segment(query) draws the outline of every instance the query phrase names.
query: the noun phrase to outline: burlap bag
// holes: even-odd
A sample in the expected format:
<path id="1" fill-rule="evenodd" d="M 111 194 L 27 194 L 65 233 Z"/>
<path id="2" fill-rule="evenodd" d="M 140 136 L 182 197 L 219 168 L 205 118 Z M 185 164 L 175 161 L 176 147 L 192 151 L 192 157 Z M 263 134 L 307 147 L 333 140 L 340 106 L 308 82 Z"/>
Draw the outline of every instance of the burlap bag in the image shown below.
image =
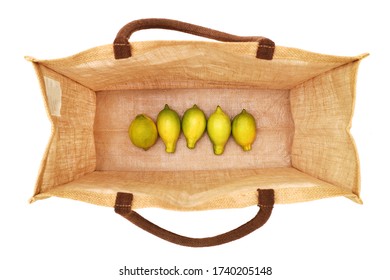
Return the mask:
<path id="1" fill-rule="evenodd" d="M 264 224 L 271 213 L 273 204 L 301 202 L 336 196 L 344 196 L 360 204 L 360 180 L 358 155 L 350 130 L 354 107 L 356 76 L 359 63 L 367 54 L 351 57 L 344 57 L 319 54 L 293 48 L 275 46 L 271 40 L 261 37 L 240 37 L 181 22 L 163 19 L 144 19 L 129 23 L 120 30 L 113 44 L 96 47 L 62 59 L 40 60 L 29 57 L 37 73 L 52 128 L 50 140 L 42 162 L 32 201 L 53 196 L 78 200 L 104 206 L 115 207 L 115 211 L 141 227 L 167 240 L 186 246 L 209 246 L 224 243 L 241 237 Z M 207 134 L 201 139 L 194 150 L 186 148 L 184 136 L 180 135 L 175 154 L 167 154 L 161 140 L 146 152 L 133 146 L 128 137 L 128 126 L 137 114 L 144 113 L 155 118 L 164 105 L 168 104 L 181 115 L 196 103 L 209 116 L 219 104 L 231 118 L 244 108 L 253 114 L 257 123 L 257 138 L 250 152 L 245 152 L 230 138 L 223 155 L 214 156 Z M 181 211 L 244 207 L 258 204 L 260 209 L 255 218 L 237 229 L 219 236 L 200 239 L 183 237 L 162 229 L 139 216 L 133 209 L 148 207 L 157 207 Z M 127 42 L 134 31 L 148 28 L 162 28 L 176 30 L 215 39 L 224 42 L 198 41 L 159 41 Z"/>

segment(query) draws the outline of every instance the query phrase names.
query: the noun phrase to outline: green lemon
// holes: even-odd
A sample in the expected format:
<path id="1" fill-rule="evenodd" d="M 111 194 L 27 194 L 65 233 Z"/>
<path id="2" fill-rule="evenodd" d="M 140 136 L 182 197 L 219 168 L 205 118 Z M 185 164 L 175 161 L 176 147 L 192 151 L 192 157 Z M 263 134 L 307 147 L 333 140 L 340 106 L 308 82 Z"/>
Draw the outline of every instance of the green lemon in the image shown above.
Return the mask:
<path id="1" fill-rule="evenodd" d="M 241 113 L 235 116 L 232 123 L 232 135 L 236 143 L 241 146 L 244 151 L 250 151 L 253 143 L 256 138 L 256 123 L 254 117 L 244 109 L 243 109 Z"/>
<path id="2" fill-rule="evenodd" d="M 163 110 L 160 111 L 157 118 L 157 126 L 158 132 L 165 145 L 167 153 L 174 153 L 176 148 L 176 144 L 180 135 L 181 127 L 180 118 L 177 112 L 169 108 L 170 107 L 166 104 Z"/>
<path id="3" fill-rule="evenodd" d="M 210 139 L 213 145 L 214 154 L 219 155 L 223 153 L 226 144 L 230 136 L 231 132 L 231 123 L 230 119 L 228 115 L 224 113 L 220 106 L 217 107 L 215 111 L 209 118 L 207 122 L 207 131 Z"/>
<path id="4" fill-rule="evenodd" d="M 158 134 L 156 126 L 154 122 L 151 118 L 144 114 L 138 114 L 135 118 L 131 123 L 128 130 L 130 141 L 137 147 L 147 150 L 154 145 L 158 137 Z"/>
<path id="5" fill-rule="evenodd" d="M 191 149 L 195 148 L 197 142 L 202 136 L 206 128 L 206 117 L 203 111 L 199 109 L 197 105 L 194 105 L 193 107 L 186 110 L 183 116 L 182 121 L 182 127 L 183 133 L 186 139 L 187 147 Z"/>

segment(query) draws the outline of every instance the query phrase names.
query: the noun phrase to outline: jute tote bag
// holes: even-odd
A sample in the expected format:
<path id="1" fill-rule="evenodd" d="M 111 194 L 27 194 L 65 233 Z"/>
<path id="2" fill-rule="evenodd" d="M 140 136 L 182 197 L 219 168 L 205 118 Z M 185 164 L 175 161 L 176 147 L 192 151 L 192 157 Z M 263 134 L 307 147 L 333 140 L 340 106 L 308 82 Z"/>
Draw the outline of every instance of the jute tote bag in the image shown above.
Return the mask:
<path id="1" fill-rule="evenodd" d="M 40 60 L 28 57 L 35 67 L 52 127 L 51 137 L 42 161 L 32 201 L 56 196 L 114 208 L 116 212 L 140 227 L 164 239 L 181 245 L 197 247 L 219 245 L 242 237 L 261 227 L 270 217 L 274 204 L 296 203 L 331 197 L 344 196 L 360 204 L 360 180 L 358 155 L 350 130 L 354 107 L 356 78 L 359 63 L 366 55 L 347 57 L 319 54 L 289 47 L 275 46 L 272 40 L 262 37 L 241 37 L 178 21 L 165 19 L 142 19 L 128 23 L 118 33 L 113 44 L 96 47 L 65 58 L 50 60 Z M 196 103 L 209 117 L 218 104 L 231 117 L 245 109 L 254 116 L 257 126 L 257 137 L 250 152 L 245 152 L 230 138 L 222 155 L 214 156 L 210 140 L 204 135 L 193 150 L 187 149 L 183 134 L 179 139 L 175 153 L 167 154 L 161 139 L 147 151 L 134 147 L 129 140 L 128 129 L 131 121 L 137 114 L 144 113 L 155 118 L 164 105 L 168 104 L 181 115 Z M 258 204 L 259 210 L 253 219 L 234 230 L 214 237 L 192 238 L 178 235 L 151 223 L 135 212 L 138 208 L 153 207 L 182 211 L 245 207 Z M 179 31 L 217 40 L 197 41 L 157 41 L 129 42 L 130 35 L 137 30 L 159 28 Z"/>

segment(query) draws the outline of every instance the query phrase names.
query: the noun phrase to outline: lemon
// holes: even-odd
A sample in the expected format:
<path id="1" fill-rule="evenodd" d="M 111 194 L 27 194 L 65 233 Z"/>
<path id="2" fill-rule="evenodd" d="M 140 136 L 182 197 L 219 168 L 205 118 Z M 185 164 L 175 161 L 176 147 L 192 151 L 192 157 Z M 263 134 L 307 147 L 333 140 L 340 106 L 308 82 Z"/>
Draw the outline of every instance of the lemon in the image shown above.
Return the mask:
<path id="1" fill-rule="evenodd" d="M 187 109 L 184 114 L 182 120 L 182 127 L 183 133 L 186 139 L 187 147 L 191 149 L 195 148 L 197 142 L 202 136 L 206 128 L 206 117 L 203 111 L 195 104 L 192 108 Z"/>
<path id="2" fill-rule="evenodd" d="M 241 146 L 244 151 L 250 151 L 252 145 L 256 138 L 256 123 L 254 117 L 244 109 L 243 109 L 241 113 L 235 116 L 232 122 L 232 134 L 234 139 L 237 144 Z"/>
<path id="3" fill-rule="evenodd" d="M 214 113 L 210 115 L 207 124 L 207 131 L 210 139 L 213 145 L 214 154 L 219 155 L 223 153 L 226 144 L 230 136 L 231 132 L 231 123 L 230 119 L 228 115 L 224 113 L 220 106 L 217 107 Z"/>
<path id="4" fill-rule="evenodd" d="M 158 134 L 156 126 L 153 120 L 149 116 L 142 114 L 138 114 L 135 118 L 131 123 L 128 130 L 129 136 L 132 143 L 137 147 L 147 150 L 154 145 L 158 137 Z"/>
<path id="5" fill-rule="evenodd" d="M 158 132 L 166 147 L 166 152 L 170 153 L 174 153 L 176 148 L 176 144 L 180 135 L 181 127 L 180 118 L 177 112 L 169 108 L 170 107 L 166 104 L 163 110 L 160 111 L 157 118 L 157 126 Z"/>

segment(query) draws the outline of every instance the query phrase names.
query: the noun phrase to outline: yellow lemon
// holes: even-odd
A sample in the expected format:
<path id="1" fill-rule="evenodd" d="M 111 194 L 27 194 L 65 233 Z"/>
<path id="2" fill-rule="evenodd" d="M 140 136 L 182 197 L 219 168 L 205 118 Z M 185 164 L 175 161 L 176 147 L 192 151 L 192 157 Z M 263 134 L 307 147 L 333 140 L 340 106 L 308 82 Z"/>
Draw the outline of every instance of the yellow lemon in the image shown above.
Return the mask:
<path id="1" fill-rule="evenodd" d="M 160 111 L 157 118 L 157 126 L 158 132 L 166 147 L 166 152 L 170 153 L 174 153 L 176 148 L 176 144 L 180 135 L 181 127 L 180 118 L 177 112 L 169 108 L 170 107 L 166 104 L 163 110 Z"/>
<path id="2" fill-rule="evenodd" d="M 147 150 L 154 145 L 158 137 L 158 134 L 156 126 L 154 122 L 151 118 L 143 114 L 139 114 L 141 115 L 137 115 L 130 125 L 128 131 L 131 142 L 137 147 Z"/>
<path id="3" fill-rule="evenodd" d="M 211 114 L 207 122 L 207 131 L 210 139 L 213 144 L 213 149 L 215 154 L 218 155 L 223 154 L 225 146 L 230 136 L 231 132 L 231 123 L 230 119 L 228 115 L 224 113 L 220 106 L 217 106 L 215 113 Z"/>
<path id="4" fill-rule="evenodd" d="M 256 123 L 254 117 L 244 109 L 243 109 L 241 113 L 235 116 L 232 123 L 232 135 L 236 143 L 241 146 L 244 151 L 250 151 L 252 145 L 256 138 Z"/>
<path id="5" fill-rule="evenodd" d="M 183 116 L 182 121 L 182 127 L 183 133 L 186 139 L 187 147 L 191 149 L 195 148 L 197 142 L 202 136 L 206 128 L 206 117 L 203 111 L 196 106 L 198 105 L 194 105 L 193 107 L 186 110 Z"/>

